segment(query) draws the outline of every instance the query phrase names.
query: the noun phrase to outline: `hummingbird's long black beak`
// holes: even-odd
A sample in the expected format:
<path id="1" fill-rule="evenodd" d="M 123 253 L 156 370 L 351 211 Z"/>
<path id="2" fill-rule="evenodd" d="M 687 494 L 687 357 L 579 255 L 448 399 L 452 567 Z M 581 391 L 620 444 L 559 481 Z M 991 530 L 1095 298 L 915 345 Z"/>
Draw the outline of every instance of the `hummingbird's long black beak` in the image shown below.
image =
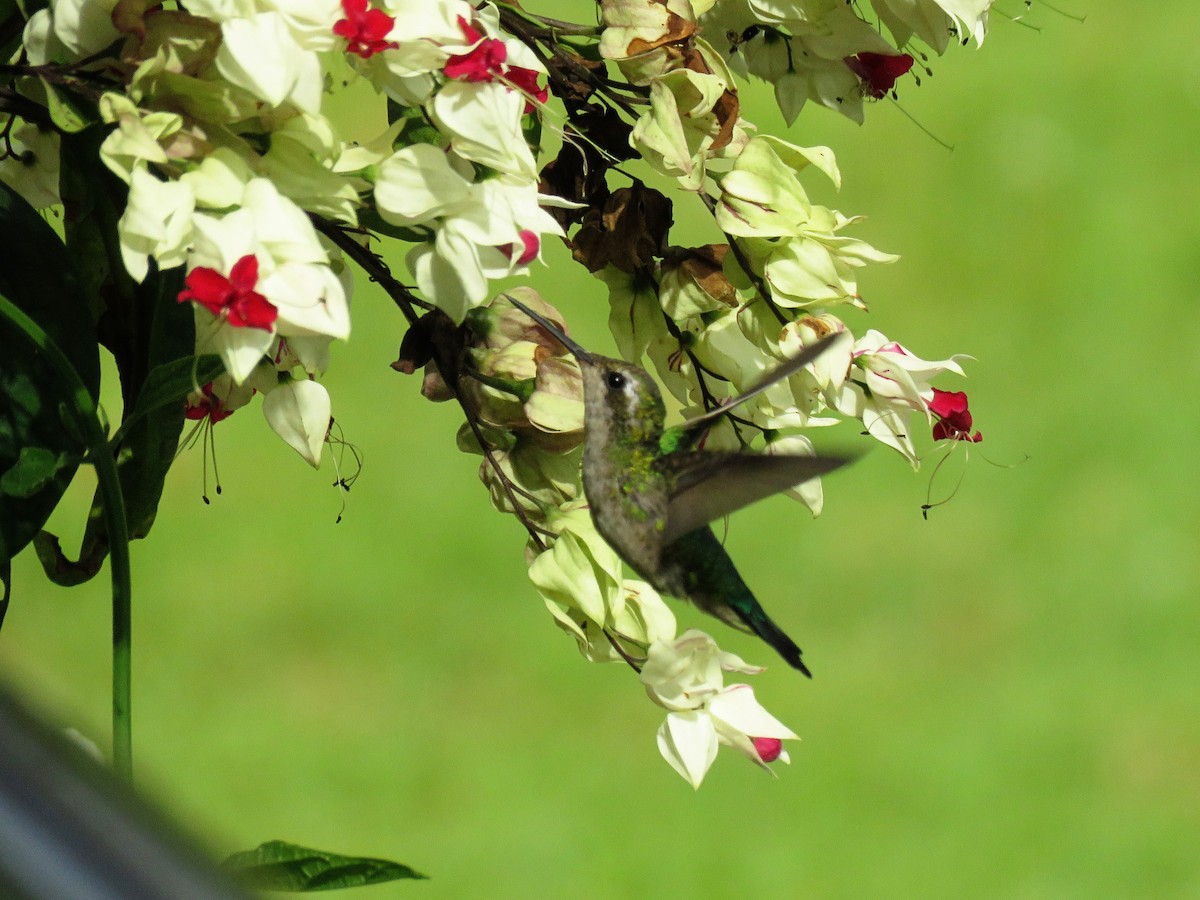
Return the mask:
<path id="1" fill-rule="evenodd" d="M 592 358 L 591 354 L 565 334 L 557 325 L 530 309 L 510 294 L 504 293 L 503 296 L 518 309 L 547 331 L 578 359 L 584 362 L 590 362 Z"/>

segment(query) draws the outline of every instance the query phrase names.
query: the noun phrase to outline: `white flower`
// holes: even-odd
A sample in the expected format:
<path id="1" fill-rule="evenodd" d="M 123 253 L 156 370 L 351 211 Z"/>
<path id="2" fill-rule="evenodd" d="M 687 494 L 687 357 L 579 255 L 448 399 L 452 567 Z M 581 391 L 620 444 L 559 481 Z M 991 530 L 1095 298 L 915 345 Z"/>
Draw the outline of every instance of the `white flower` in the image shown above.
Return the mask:
<path id="1" fill-rule="evenodd" d="M 914 412 L 921 412 L 927 419 L 931 419 L 927 403 L 934 395 L 929 381 L 946 370 L 963 376 L 958 356 L 936 361 L 923 360 L 873 328 L 854 344 L 853 357 L 856 368 L 835 399 L 838 410 L 846 415 L 861 419 L 867 432 L 886 445 L 894 448 L 909 460 L 915 470 L 920 465 L 910 435 L 909 421 Z"/>
<path id="2" fill-rule="evenodd" d="M 277 13 L 263 12 L 247 18 L 230 19 L 222 23 L 222 42 L 216 58 L 217 69 L 226 80 L 249 91 L 269 104 L 277 107 L 288 101 L 301 111 L 318 114 L 320 110 L 322 79 L 320 61 L 314 52 L 302 48 L 292 35 L 284 18 Z"/>
<path id="3" fill-rule="evenodd" d="M 744 684 L 724 685 L 724 671 L 756 674 L 764 670 L 747 664 L 735 655 L 721 651 L 710 636 L 692 629 L 670 642 L 662 641 L 652 644 L 640 677 L 651 700 L 670 711 L 658 732 L 658 746 L 665 760 L 696 789 L 717 755 L 719 745 L 731 746 L 766 770 L 768 762 L 778 759 L 789 761 L 778 742 L 787 739 L 797 739 L 797 735 L 764 710 L 754 697 L 753 689 Z"/>
<path id="4" fill-rule="evenodd" d="M 425 105 L 436 86 L 434 75 L 439 72 L 452 54 L 458 52 L 463 39 L 463 33 L 458 23 L 460 19 L 470 21 L 476 10 L 464 0 L 384 0 L 377 6 L 394 19 L 394 25 L 387 38 L 398 45 L 395 49 L 373 55 L 368 60 L 355 60 L 356 66 L 368 76 L 374 85 L 392 99 L 409 106 Z"/>
<path id="5" fill-rule="evenodd" d="M 703 183 L 707 161 L 721 125 L 713 109 L 728 87 L 723 77 L 679 68 L 651 81 L 650 107 L 639 119 L 631 133 L 631 143 L 651 166 L 659 172 L 676 177 L 685 188 L 695 190 Z"/>
<path id="6" fill-rule="evenodd" d="M 548 526 L 558 534 L 550 548 L 538 555 L 530 566 L 529 577 L 540 593 L 548 609 L 562 627 L 576 637 L 585 656 L 592 661 L 613 661 L 621 659 L 605 635 L 606 630 L 629 641 L 647 645 L 672 639 L 676 629 L 674 616 L 655 590 L 646 583 L 622 578 L 622 562 L 615 552 L 596 532 L 587 506 L 573 502 L 552 518 Z"/>
<path id="7" fill-rule="evenodd" d="M 461 321 L 468 309 L 481 304 L 488 298 L 488 279 L 504 277 L 522 270 L 539 255 L 541 234 L 562 234 L 559 224 L 540 206 L 536 183 L 503 175 L 475 183 L 461 173 L 469 164 L 428 144 L 418 144 L 399 150 L 381 165 L 375 187 L 376 202 L 383 219 L 398 225 L 429 225 L 437 228 L 434 240 L 415 245 L 408 255 L 408 263 L 421 290 L 456 321 Z"/>
<path id="8" fill-rule="evenodd" d="M 331 407 L 329 395 L 322 385 L 310 379 L 294 379 L 281 384 L 266 395 L 263 401 L 263 412 L 272 429 L 290 446 L 294 449 L 314 468 L 319 468 L 321 453 L 331 420 Z"/>
<path id="9" fill-rule="evenodd" d="M 169 157 L 162 143 L 179 131 L 183 121 L 181 115 L 164 112 L 145 112 L 139 109 L 125 96 L 110 92 L 102 96 L 98 107 L 105 122 L 116 123 L 118 127 L 108 134 L 100 148 L 101 159 L 107 167 L 128 184 L 132 171 L 149 163 L 161 164 L 168 162 Z"/>
<path id="10" fill-rule="evenodd" d="M 37 210 L 62 202 L 59 195 L 60 139 L 58 133 L 52 130 L 43 131 L 30 122 L 13 129 L 10 140 L 14 154 L 0 161 L 0 180 L 20 194 Z"/>
<path id="11" fill-rule="evenodd" d="M 221 217 L 199 212 L 194 215 L 195 245 L 189 257 L 188 298 L 197 302 L 197 335 L 202 349 L 220 354 L 233 378 L 241 383 L 271 346 L 276 333 L 286 336 L 348 337 L 350 328 L 349 311 L 342 283 L 329 267 L 328 257 L 306 215 L 264 178 L 255 178 L 246 185 L 240 209 Z M 272 315 L 262 303 L 276 310 Z"/>
<path id="12" fill-rule="evenodd" d="M 195 198 L 189 184 L 160 180 L 142 166 L 132 170 L 127 204 L 117 226 L 122 258 L 128 272 L 140 284 L 148 273 L 148 259 L 154 257 L 160 270 L 170 268 L 184 263 L 193 234 L 192 218 L 195 206 Z"/>
<path id="13" fill-rule="evenodd" d="M 113 15 L 117 0 L 57 0 L 51 4 L 54 23 L 54 33 L 76 58 L 87 56 L 102 49 L 119 37 L 113 22 Z"/>
<path id="14" fill-rule="evenodd" d="M 895 39 L 898 46 L 902 46 L 914 33 L 939 53 L 944 51 L 952 39 L 964 41 L 972 37 L 980 45 L 986 35 L 989 8 L 994 0 L 872 0 L 872 5 Z"/>
<path id="15" fill-rule="evenodd" d="M 225 209 L 239 205 L 247 184 L 255 177 L 247 161 L 230 148 L 218 147 L 195 168 L 181 175 L 180 182 L 189 186 L 195 195 L 197 207 L 210 209 Z"/>
<path id="16" fill-rule="evenodd" d="M 768 455 L 799 456 L 817 456 L 816 451 L 811 439 L 804 435 L 790 435 L 776 438 L 767 443 L 764 453 Z M 821 477 L 812 477 L 783 492 L 806 505 L 811 511 L 814 517 L 820 515 L 823 508 L 823 490 Z"/>
<path id="17" fill-rule="evenodd" d="M 521 122 L 527 98 L 499 81 L 473 83 L 453 80 L 437 92 L 427 110 L 439 129 L 449 137 L 452 149 L 462 157 L 527 181 L 536 181 L 537 165 L 522 131 Z"/>

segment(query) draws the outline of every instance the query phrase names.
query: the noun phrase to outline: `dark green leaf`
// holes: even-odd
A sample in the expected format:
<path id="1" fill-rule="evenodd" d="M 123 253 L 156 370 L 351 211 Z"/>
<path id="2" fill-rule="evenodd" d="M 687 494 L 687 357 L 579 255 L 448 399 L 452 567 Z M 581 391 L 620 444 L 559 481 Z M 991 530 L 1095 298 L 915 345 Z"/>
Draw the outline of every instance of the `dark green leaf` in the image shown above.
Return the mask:
<path id="1" fill-rule="evenodd" d="M 193 312 L 189 304 L 180 304 L 177 299 L 183 287 L 183 268 L 179 267 L 163 272 L 152 271 L 140 287 L 137 298 L 137 327 L 150 339 L 138 349 L 135 358 L 125 360 L 121 373 L 123 389 L 128 381 L 137 400 L 126 399 L 125 421 L 137 414 L 140 397 L 154 369 L 164 365 L 175 365 L 182 359 L 191 365 L 195 344 Z M 175 457 L 185 420 L 185 404 L 180 402 L 158 405 L 153 411 L 137 419 L 124 435 L 118 453 L 119 459 L 118 472 L 125 495 L 131 539 L 146 537 L 153 523 L 167 472 Z"/>
<path id="2" fill-rule="evenodd" d="M 96 306 L 98 340 L 112 353 L 120 378 L 124 414 L 118 443 L 113 448 L 126 507 L 130 538 L 145 538 L 153 524 L 167 471 L 174 458 L 185 417 L 184 404 L 168 402 L 172 369 L 151 381 L 151 373 L 160 366 L 192 366 L 194 350 L 194 321 L 190 307 L 177 301 L 183 282 L 182 266 L 163 272 L 153 267 L 140 285 L 124 269 L 116 226 L 126 204 L 127 187 L 100 162 L 99 148 L 107 129 L 93 126 L 77 134 L 63 135 L 63 192 L 67 246 L 86 294 Z M 37 539 L 37 551 L 48 576 L 58 584 L 77 584 L 93 576 L 107 554 L 108 538 L 104 517 L 100 516 L 101 498 L 96 494 L 77 560 L 66 558 L 55 535 L 43 534 Z"/>
<path id="3" fill-rule="evenodd" d="M 42 447 L 25 446 L 21 449 L 17 462 L 0 476 L 0 491 L 10 496 L 26 499 L 32 497 L 50 482 L 60 470 L 69 466 L 74 469 L 78 461 L 72 461 L 64 455 Z"/>
<path id="4" fill-rule="evenodd" d="M 93 321 L 86 313 L 85 296 L 72 274 L 73 266 L 63 242 L 41 216 L 21 197 L 5 185 L 0 184 L 0 235 L 0 293 L 33 318 L 68 358 L 93 398 L 97 397 L 100 378 L 99 357 Z"/>
<path id="5" fill-rule="evenodd" d="M 125 399 L 125 411 L 119 444 L 114 449 L 118 475 L 124 496 L 130 539 L 145 538 L 153 525 L 168 469 L 175 457 L 185 418 L 185 404 L 147 401 L 145 415 L 138 411 L 140 396 L 155 368 L 186 366 L 189 374 L 193 363 L 194 325 L 191 309 L 176 302 L 184 280 L 181 267 L 160 273 L 153 269 L 134 294 L 135 318 L 129 327 L 146 336 L 141 343 L 120 343 L 124 355 L 117 358 L 123 392 L 136 391 L 137 400 Z M 60 584 L 73 585 L 94 577 L 107 553 L 108 535 L 103 516 L 99 515 L 102 500 L 98 492 L 94 499 L 77 562 L 64 557 L 56 538 L 45 533 L 37 539 L 37 551 L 49 578 Z M 190 385 L 179 396 L 180 400 L 190 390 Z M 161 401 L 163 394 L 156 387 L 155 392 Z"/>
<path id="6" fill-rule="evenodd" d="M 0 596 L 0 627 L 1 629 L 9 606 L 11 589 L 11 566 L 10 561 L 6 560 L 0 563 L 0 582 L 4 588 Z"/>
<path id="7" fill-rule="evenodd" d="M 234 854 L 223 863 L 224 868 L 233 872 L 242 883 L 253 889 L 298 892 L 339 889 L 376 884 L 403 879 L 423 879 L 427 877 L 407 866 L 386 860 L 358 857 L 349 857 L 304 847 L 282 841 L 269 841 L 252 850 Z"/>
<path id="8" fill-rule="evenodd" d="M 39 447 L 61 462 L 35 491 L 17 496 L 0 492 L 0 563 L 9 560 L 37 534 L 67 488 L 84 450 L 76 427 L 63 416 L 64 403 L 73 396 L 73 387 L 65 385 L 25 329 L 0 315 L 0 426 L 0 472 L 8 473 L 21 463 L 22 450 Z M 0 183 L 0 286 L 0 294 L 37 324 L 61 350 L 93 399 L 99 390 L 99 357 L 93 322 L 73 277 L 63 244 L 37 212 L 7 186 Z M 31 486 L 25 475 L 19 471 L 10 477 Z"/>
<path id="9" fill-rule="evenodd" d="M 61 142 L 61 164 L 60 191 L 64 204 L 64 230 L 71 263 L 84 297 L 92 305 L 96 319 L 110 318 L 114 307 L 121 309 L 131 304 L 135 284 L 125 270 L 121 255 L 116 225 L 125 207 L 128 188 L 100 161 L 99 149 L 109 129 L 103 126 L 93 126 L 79 133 L 63 135 Z M 102 334 L 101 341 L 112 350 L 113 338 Z"/>
<path id="10" fill-rule="evenodd" d="M 397 146 L 410 146 L 417 143 L 426 143 L 441 147 L 445 141 L 444 135 L 426 118 L 423 108 L 416 106 L 405 106 L 389 99 L 387 106 L 388 121 L 393 123 L 404 119 L 405 125 L 397 141 Z"/>
<path id="11" fill-rule="evenodd" d="M 155 366 L 148 375 L 131 413 L 124 418 L 123 426 L 128 426 L 174 403 L 181 403 L 198 386 L 204 386 L 223 374 L 224 366 L 220 358 L 214 355 L 206 355 L 198 358 L 190 356 Z"/>

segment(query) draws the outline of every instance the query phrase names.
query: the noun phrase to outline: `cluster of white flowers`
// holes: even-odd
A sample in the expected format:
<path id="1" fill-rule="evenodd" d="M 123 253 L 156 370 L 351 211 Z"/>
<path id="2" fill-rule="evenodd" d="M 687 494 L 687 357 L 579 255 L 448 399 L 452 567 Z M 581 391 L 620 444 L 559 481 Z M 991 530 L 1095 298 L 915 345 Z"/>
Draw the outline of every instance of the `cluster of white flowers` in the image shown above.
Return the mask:
<path id="1" fill-rule="evenodd" d="M 121 39 L 120 60 L 131 69 L 124 93 L 109 92 L 99 100 L 102 119 L 115 126 L 101 148 L 102 160 L 129 185 L 128 203 L 119 225 L 120 251 L 130 275 L 141 282 L 151 270 L 186 266 L 187 288 L 180 296 L 196 308 L 197 353 L 219 353 L 229 377 L 207 386 L 194 408 L 230 411 L 248 399 L 245 384 L 269 396 L 282 389 L 288 398 L 264 402 L 269 423 L 312 464 L 317 466 L 329 419 L 330 399 L 316 379 L 328 365 L 329 342 L 349 337 L 350 274 L 338 251 L 315 228 L 309 214 L 357 227 L 361 209 L 372 208 L 388 223 L 420 230 L 408 261 L 423 293 L 457 320 L 487 297 L 487 279 L 523 272 L 540 254 L 542 235 L 563 233 L 539 203 L 537 162 L 522 130 L 524 116 L 547 99 L 538 79 L 544 68 L 523 44 L 499 34 L 496 10 L 459 0 L 300 0 L 196 0 L 183 9 L 146 8 L 135 15 L 112 0 L 55 0 L 28 21 L 23 46 L 31 66 L 73 63 Z M 379 138 L 360 144 L 344 139 L 326 114 L 334 82 L 344 87 L 364 78 L 396 105 L 433 124 L 443 140 L 439 146 L 405 140 L 403 116 L 379 120 Z M 57 202 L 57 147 L 31 124 L 15 130 L 15 152 L 36 154 L 39 166 L 22 165 L 16 184 L 38 208 Z"/>
<path id="2" fill-rule="evenodd" d="M 632 662 L 653 701 L 669 710 L 658 743 L 670 765 L 697 787 L 722 744 L 760 764 L 786 757 L 779 742 L 796 736 L 759 707 L 747 685 L 724 685 L 723 672 L 758 673 L 699 632 L 678 633 L 674 616 L 650 585 L 625 578 L 619 558 L 594 531 L 580 484 L 578 451 L 584 427 L 579 367 L 552 338 L 488 289 L 490 280 L 526 272 L 548 236 L 569 236 L 549 207 L 578 209 L 583 203 L 542 193 L 540 126 L 562 118 L 548 113 L 547 70 L 529 43 L 505 33 L 497 7 L 451 0 L 191 0 L 183 8 L 119 4 L 114 0 L 53 0 L 27 22 L 22 49 L 32 67 L 75 63 L 115 44 L 124 86 L 101 97 L 98 114 L 111 128 L 100 156 L 129 189 L 118 231 L 123 262 L 135 281 L 181 265 L 187 277 L 178 298 L 194 307 L 198 353 L 218 353 L 227 372 L 189 398 L 189 417 L 218 421 L 259 393 L 271 428 L 316 467 L 330 422 L 330 398 L 318 379 L 328 366 L 330 342 L 350 333 L 348 264 L 314 222 L 374 230 L 412 243 L 406 259 L 421 295 L 474 335 L 461 390 L 477 428 L 461 432 L 460 446 L 489 455 L 481 470 L 498 508 L 519 514 L 531 525 L 530 576 L 553 616 L 591 660 Z M 857 220 L 812 202 L 800 179 L 813 171 L 841 183 L 832 151 L 761 135 L 741 115 L 735 74 L 768 79 L 789 123 L 809 100 L 861 121 L 864 100 L 882 98 L 914 63 L 902 48 L 918 38 L 940 53 L 952 42 L 983 41 L 991 0 L 871 0 L 876 22 L 843 0 L 601 0 L 602 29 L 580 32 L 630 85 L 629 146 L 652 171 L 674 180 L 688 202 L 708 205 L 728 243 L 699 248 L 661 248 L 639 269 L 610 260 L 591 266 L 608 287 L 613 335 L 627 360 L 647 358 L 687 413 L 732 397 L 784 360 L 833 332 L 848 336 L 808 368 L 767 390 L 708 435 L 707 446 L 792 454 L 813 452 L 805 429 L 849 419 L 917 465 L 911 419 L 922 416 L 936 439 L 976 440 L 964 394 L 939 391 L 930 382 L 942 372 L 963 374 L 956 358 L 929 362 L 872 329 L 856 339 L 832 308 L 865 308 L 855 276 L 859 267 L 896 259 L 845 233 Z M 58 202 L 58 139 L 53 133 L 10 122 L 0 174 L 39 208 Z M 376 137 L 358 143 L 342 133 L 327 114 L 338 90 L 369 83 L 380 97 Z M 822 505 L 816 480 L 792 492 L 817 514 Z M 423 390 L 432 397 L 451 394 L 430 365 Z M 562 324 L 560 313 L 526 290 L 522 301 Z"/>

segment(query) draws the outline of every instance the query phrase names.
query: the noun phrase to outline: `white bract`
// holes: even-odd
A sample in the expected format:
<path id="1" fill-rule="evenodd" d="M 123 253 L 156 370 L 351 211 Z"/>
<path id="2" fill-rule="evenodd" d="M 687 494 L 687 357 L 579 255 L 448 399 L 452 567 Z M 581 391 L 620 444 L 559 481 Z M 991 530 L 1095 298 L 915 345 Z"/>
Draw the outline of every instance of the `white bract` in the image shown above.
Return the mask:
<path id="1" fill-rule="evenodd" d="M 300 110 L 314 114 L 320 111 L 322 73 L 319 60 L 313 52 L 302 47 L 293 37 L 282 15 L 264 11 L 247 18 L 229 19 L 222 23 L 222 43 L 216 59 L 217 70 L 229 83 L 243 88 L 275 107 L 288 101 Z"/>
<path id="2" fill-rule="evenodd" d="M 328 257 L 305 214 L 265 179 L 254 179 L 245 186 L 240 209 L 221 217 L 199 212 L 194 215 L 195 241 L 187 262 L 189 271 L 205 267 L 227 276 L 239 260 L 251 255 L 258 261 L 257 291 L 278 310 L 278 319 L 273 328 L 239 327 L 224 318 L 198 310 L 198 344 L 203 350 L 221 355 L 230 374 L 239 382 L 245 379 L 274 342 L 275 333 L 286 336 L 322 336 L 345 339 L 350 333 L 349 311 L 342 284 L 329 267 Z"/>
<path id="3" fill-rule="evenodd" d="M 835 402 L 838 409 L 845 414 L 860 419 L 871 436 L 901 453 L 917 469 L 919 462 L 910 433 L 910 420 L 913 412 L 919 412 L 929 421 L 930 417 L 926 401 L 934 397 L 930 379 L 945 371 L 964 376 L 958 361 L 963 356 L 953 356 L 945 360 L 927 361 L 916 356 L 899 344 L 889 340 L 881 333 L 872 328 L 854 344 L 853 357 L 857 371 L 845 383 Z"/>
<path id="4" fill-rule="evenodd" d="M 691 629 L 672 641 L 660 641 L 652 644 L 640 678 L 650 698 L 669 712 L 658 732 L 658 746 L 665 760 L 696 789 L 716 757 L 719 745 L 731 746 L 764 769 L 768 767 L 755 745 L 755 739 L 797 739 L 797 735 L 764 710 L 754 697 L 752 688 L 745 684 L 724 685 L 724 673 L 759 674 L 763 669 L 746 663 L 734 654 L 723 652 L 707 634 Z M 789 761 L 785 753 L 777 758 Z"/>
<path id="5" fill-rule="evenodd" d="M 466 175 L 471 167 L 461 158 L 423 143 L 400 149 L 380 166 L 375 186 L 375 199 L 381 215 L 388 221 L 402 226 L 422 225 L 436 228 L 433 240 L 416 245 L 409 253 L 409 264 L 423 292 L 430 296 L 454 319 L 460 322 L 468 309 L 484 302 L 488 295 L 488 281 L 525 270 L 532 257 L 526 257 L 527 235 L 539 245 L 542 234 L 562 235 L 561 227 L 540 205 L 536 183 L 505 174 L 476 182 Z"/>
<path id="6" fill-rule="evenodd" d="M 331 407 L 329 395 L 322 385 L 312 380 L 292 380 L 278 386 L 263 398 L 263 412 L 272 429 L 290 446 L 315 468 L 319 467 L 321 452 L 331 420 Z"/>
<path id="7" fill-rule="evenodd" d="M 126 208 L 118 223 L 118 234 L 123 263 L 130 274 L 138 283 L 144 280 L 148 272 L 150 258 L 154 258 L 160 268 L 174 268 L 186 260 L 193 237 L 193 217 L 197 201 L 190 186 L 180 181 L 162 181 L 143 167 L 132 170 Z"/>
<path id="8" fill-rule="evenodd" d="M 60 138 L 56 131 L 43 130 L 31 123 L 26 123 L 14 129 L 10 137 L 14 155 L 0 161 L 0 180 L 19 193 L 36 209 L 42 209 L 60 203 L 59 188 L 60 166 Z"/>
<path id="9" fill-rule="evenodd" d="M 587 507 L 577 502 L 564 506 L 549 524 L 558 535 L 550 547 L 535 558 L 529 569 L 529 576 L 557 622 L 576 637 L 585 656 L 596 661 L 615 661 L 621 658 L 605 634 L 606 630 L 616 636 L 642 645 L 674 638 L 676 626 L 673 614 L 650 585 L 622 578 L 622 562 L 613 550 L 596 532 Z"/>

